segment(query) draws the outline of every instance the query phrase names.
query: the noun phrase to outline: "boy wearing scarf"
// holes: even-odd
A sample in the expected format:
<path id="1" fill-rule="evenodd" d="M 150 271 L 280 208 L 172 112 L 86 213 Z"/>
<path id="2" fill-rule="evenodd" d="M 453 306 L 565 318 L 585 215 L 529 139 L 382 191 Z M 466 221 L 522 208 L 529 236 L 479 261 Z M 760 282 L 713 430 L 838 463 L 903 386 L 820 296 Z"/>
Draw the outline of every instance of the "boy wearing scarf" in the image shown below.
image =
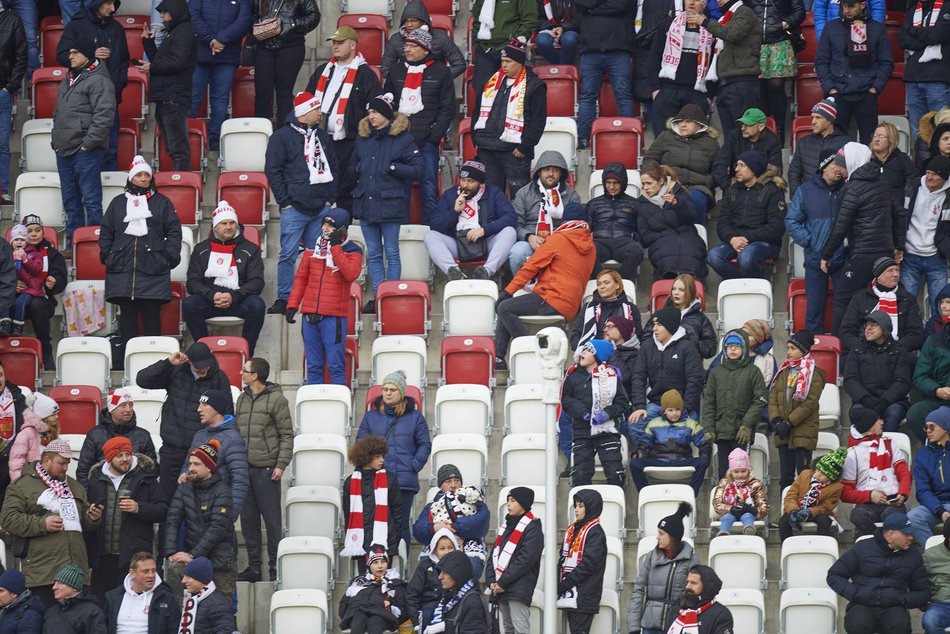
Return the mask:
<path id="1" fill-rule="evenodd" d="M 783 502 L 783 514 L 779 521 L 780 536 L 783 541 L 794 534 L 800 534 L 804 522 L 816 522 L 818 534 L 836 537 L 839 532 L 843 531 L 834 514 L 841 496 L 842 486 L 840 481 L 841 473 L 848 450 L 842 446 L 819 459 L 813 468 L 802 471 L 785 494 Z"/>
<path id="2" fill-rule="evenodd" d="M 875 532 L 875 523 L 883 521 L 890 514 L 906 512 L 905 503 L 909 498 L 912 481 L 911 474 L 903 454 L 890 439 L 883 437 L 883 422 L 873 410 L 863 409 L 850 411 L 851 425 L 848 441 L 848 451 L 841 474 L 843 489 L 840 501 L 854 505 L 849 517 L 858 535 L 867 535 Z"/>
<path id="3" fill-rule="evenodd" d="M 668 630 L 666 634 L 732 634 L 734 624 L 732 615 L 728 608 L 714 600 L 722 587 L 722 581 L 711 567 L 703 565 L 695 565 L 688 572 L 685 591 L 680 608 L 675 620 Z"/>
<path id="4" fill-rule="evenodd" d="M 571 634 L 588 634 L 592 623 L 600 608 L 607 554 L 606 536 L 600 520 L 603 504 L 601 493 L 593 489 L 580 489 L 573 496 L 574 521 L 566 530 L 561 548 L 558 568 L 557 607 L 565 610 Z"/>
<path id="5" fill-rule="evenodd" d="M 477 579 L 472 578 L 471 564 L 468 558 L 458 551 L 453 551 L 444 556 L 435 566 L 438 570 L 442 593 L 442 597 L 436 605 L 432 623 L 424 630 L 424 634 L 440 634 L 444 632 L 453 632 L 457 634 L 489 632 L 490 628 L 487 611 L 479 591 Z"/>
<path id="6" fill-rule="evenodd" d="M 509 492 L 507 500 L 507 514 L 498 529 L 491 555 L 491 560 L 487 563 L 485 580 L 490 603 L 498 605 L 504 618 L 506 634 L 530 634 L 530 606 L 539 575 L 544 540 L 541 521 L 531 513 L 535 495 L 533 490 L 527 487 L 514 487 Z"/>
<path id="7" fill-rule="evenodd" d="M 213 580 L 213 565 L 206 557 L 197 557 L 185 566 L 182 581 L 184 588 L 179 634 L 204 634 L 210 632 L 232 632 L 236 630 L 236 626 L 231 599 L 218 590 Z"/>
<path id="8" fill-rule="evenodd" d="M 340 629 L 350 629 L 351 634 L 382 634 L 383 632 L 395 630 L 408 619 L 408 610 L 406 606 L 406 586 L 396 570 L 389 567 L 389 557 L 386 551 L 386 546 L 375 544 L 366 555 L 366 571 L 352 579 L 339 605 L 339 611 L 341 616 Z"/>

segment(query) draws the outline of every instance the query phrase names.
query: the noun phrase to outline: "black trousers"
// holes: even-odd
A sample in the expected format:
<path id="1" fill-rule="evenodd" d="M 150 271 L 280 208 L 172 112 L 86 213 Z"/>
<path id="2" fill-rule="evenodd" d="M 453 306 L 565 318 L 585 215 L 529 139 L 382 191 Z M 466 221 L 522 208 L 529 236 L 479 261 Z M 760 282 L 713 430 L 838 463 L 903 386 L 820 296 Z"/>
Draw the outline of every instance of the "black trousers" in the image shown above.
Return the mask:
<path id="1" fill-rule="evenodd" d="M 119 561 L 119 555 L 112 555 L 100 555 L 97 562 L 92 571 L 91 589 L 98 603 L 105 609 L 106 605 L 105 593 L 121 585 L 129 571 L 129 561 L 123 563 Z"/>
<path id="2" fill-rule="evenodd" d="M 607 238 L 595 238 L 596 254 L 596 263 L 591 275 L 592 280 L 603 269 L 603 262 L 613 259 L 621 263 L 619 271 L 623 279 L 636 280 L 638 269 L 644 257 L 644 250 L 640 243 L 630 238 L 613 239 Z"/>
<path id="3" fill-rule="evenodd" d="M 149 300 L 139 299 L 133 300 L 126 298 L 117 302 L 120 312 L 118 321 L 120 337 L 124 345 L 129 339 L 138 336 L 161 336 L 161 329 L 160 309 L 163 303 L 161 300 Z M 139 313 L 142 315 L 143 327 L 141 333 L 138 324 Z"/>
<path id="4" fill-rule="evenodd" d="M 495 336 L 496 346 L 496 356 L 504 358 L 511 339 L 526 335 L 527 331 L 519 316 L 526 315 L 555 315 L 559 313 L 538 294 L 532 292 L 521 296 L 503 300 L 496 309 L 497 316 Z"/>
<path id="5" fill-rule="evenodd" d="M 368 615 L 363 612 L 357 612 L 352 618 L 350 625 L 350 630 L 351 634 L 382 634 L 388 630 L 387 623 L 385 619 L 379 616 L 372 615 Z"/>
<path id="6" fill-rule="evenodd" d="M 906 509 L 905 505 L 896 506 L 884 504 L 868 503 L 855 505 L 850 514 L 850 519 L 858 535 L 871 535 L 876 529 L 875 523 L 884 521 L 886 517 L 894 513 L 899 512 L 906 513 Z"/>
<path id="7" fill-rule="evenodd" d="M 849 603 L 847 607 L 844 622 L 846 634 L 910 634 L 912 630 L 909 613 L 906 608 L 898 607 L 883 608 Z"/>
<path id="8" fill-rule="evenodd" d="M 837 124 L 845 131 L 849 130 L 852 118 L 856 118 L 860 142 L 867 145 L 871 142 L 873 134 L 878 122 L 878 95 L 867 92 L 843 96 L 835 95 L 835 101 L 837 108 Z"/>
<path id="9" fill-rule="evenodd" d="M 809 449 L 800 448 L 792 449 L 786 445 L 778 447 L 780 462 L 780 484 L 781 488 L 789 486 L 793 483 L 797 475 L 803 470 L 808 469 L 812 453 Z"/>
<path id="10" fill-rule="evenodd" d="M 602 433 L 597 435 L 584 438 L 574 438 L 572 442 L 572 486 L 583 486 L 590 485 L 595 471 L 595 451 L 599 456 L 608 483 L 624 488 L 626 481 L 626 476 L 621 449 L 620 434 Z"/>
<path id="11" fill-rule="evenodd" d="M 262 566 L 262 549 L 261 518 L 263 517 L 267 538 L 269 569 L 271 582 L 276 579 L 277 550 L 281 535 L 281 513 L 280 500 L 281 484 L 280 480 L 271 480 L 274 467 L 259 467 L 249 466 L 249 489 L 241 515 L 241 523 L 248 554 L 248 568 L 260 573 Z"/>
<path id="12" fill-rule="evenodd" d="M 531 180 L 530 169 L 531 159 L 526 156 L 519 158 L 514 156 L 510 150 L 487 150 L 479 148 L 477 154 L 480 160 L 486 165 L 486 183 L 504 190 L 507 185 L 507 194 L 509 199 L 513 199 L 518 191 Z"/>
<path id="13" fill-rule="evenodd" d="M 191 154 L 188 136 L 187 117 L 190 106 L 171 101 L 161 101 L 156 103 L 155 117 L 168 154 L 172 158 L 173 169 L 177 171 L 191 171 Z"/>
<path id="14" fill-rule="evenodd" d="M 857 292 L 867 287 L 873 278 L 873 262 L 882 256 L 893 257 L 893 252 L 881 252 L 873 255 L 855 255 L 848 258 L 834 285 L 833 302 L 832 334 L 839 336 L 840 326 L 852 296 Z"/>
<path id="15" fill-rule="evenodd" d="M 255 58 L 255 116 L 270 119 L 272 115 L 272 105 L 276 93 L 276 118 L 277 126 L 282 126 L 287 115 L 293 108 L 293 91 L 296 78 L 302 66 L 305 55 L 305 43 L 301 41 L 278 49 L 270 49 L 260 46 L 256 49 Z M 340 162 L 342 169 L 346 169 L 347 164 Z"/>
<path id="16" fill-rule="evenodd" d="M 831 517 L 827 515 L 819 514 L 808 520 L 817 524 L 817 531 L 819 535 L 834 536 L 832 533 L 832 524 Z M 783 541 L 793 535 L 793 529 L 789 517 L 789 513 L 784 513 L 779 520 L 779 530 L 780 536 Z"/>
<path id="17" fill-rule="evenodd" d="M 661 84 L 657 96 L 653 99 L 652 114 L 652 123 L 654 134 L 659 135 L 666 127 L 668 119 L 674 117 L 682 107 L 688 104 L 694 104 L 702 108 L 703 112 L 708 114 L 709 106 L 707 95 L 693 89 L 670 84 Z"/>
<path id="18" fill-rule="evenodd" d="M 737 127 L 737 120 L 747 108 L 761 107 L 761 92 L 758 77 L 749 77 L 748 79 L 742 78 L 731 79 L 720 87 L 716 102 L 719 113 L 723 136 L 728 136 L 731 131 Z"/>
<path id="19" fill-rule="evenodd" d="M 332 141 L 337 160 L 342 176 L 339 180 L 340 184 L 336 202 L 338 208 L 353 212 L 353 204 L 352 191 L 356 183 L 356 173 L 349 174 L 349 166 L 355 147 L 355 139 L 341 139 L 343 140 Z"/>
<path id="20" fill-rule="evenodd" d="M 589 634 L 595 614 L 591 613 L 582 613 L 571 610 L 566 611 L 569 628 L 571 634 Z"/>
<path id="21" fill-rule="evenodd" d="M 50 322 L 55 308 L 54 304 L 46 297 L 33 297 L 31 300 L 27 309 L 27 315 L 31 323 L 37 339 L 41 342 L 44 355 L 47 354 L 52 355 L 51 334 Z"/>

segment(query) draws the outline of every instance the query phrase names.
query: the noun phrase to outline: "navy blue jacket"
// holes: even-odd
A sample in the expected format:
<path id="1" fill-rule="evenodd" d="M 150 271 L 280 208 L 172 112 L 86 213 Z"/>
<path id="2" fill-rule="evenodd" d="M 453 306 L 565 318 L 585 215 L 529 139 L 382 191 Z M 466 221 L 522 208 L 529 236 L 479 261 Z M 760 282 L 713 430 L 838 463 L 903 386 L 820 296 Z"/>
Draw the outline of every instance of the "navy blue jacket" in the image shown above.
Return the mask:
<path id="1" fill-rule="evenodd" d="M 291 206 L 302 213 L 317 214 L 323 210 L 326 202 L 332 203 L 336 200 L 339 184 L 340 172 L 334 147 L 324 129 L 318 128 L 317 135 L 325 153 L 333 178 L 331 182 L 311 185 L 309 181 L 309 172 L 304 157 L 304 147 L 305 137 L 292 126 L 303 127 L 291 111 L 287 117 L 284 125 L 275 131 L 269 140 L 266 152 L 265 169 L 273 196 L 281 208 Z"/>
<path id="2" fill-rule="evenodd" d="M 865 93 L 873 87 L 880 93 L 884 88 L 894 68 L 893 58 L 884 25 L 875 21 L 866 22 L 869 63 L 867 68 L 858 68 L 850 66 L 847 51 L 850 39 L 851 22 L 841 18 L 827 23 L 819 41 L 815 62 L 815 70 L 823 90 L 827 96 L 833 88 L 842 94 Z"/>
<path id="3" fill-rule="evenodd" d="M 414 139 L 409 130 L 409 118 L 397 112 L 392 123 L 381 130 L 374 130 L 365 116 L 358 126 L 359 132 L 347 177 L 358 180 L 352 193 L 354 201 L 353 216 L 365 222 L 374 223 L 394 222 L 407 223 L 409 214 L 408 191 L 410 183 L 421 179 L 424 169 L 422 158 Z"/>
<path id="4" fill-rule="evenodd" d="M 357 440 L 369 435 L 383 436 L 387 441 L 388 449 L 384 462 L 387 472 L 395 472 L 401 489 L 415 492 L 419 491 L 419 473 L 425 465 L 431 452 L 431 441 L 426 420 L 418 409 L 415 400 L 410 397 L 404 398 L 407 404 L 405 414 L 397 418 L 391 408 L 385 407 L 385 413 L 378 411 L 382 402 L 382 397 L 378 397 L 370 410 L 366 412 L 357 432 Z"/>
<path id="5" fill-rule="evenodd" d="M 819 268 L 822 250 L 831 232 L 839 207 L 843 183 L 839 182 L 832 186 L 828 185 L 819 174 L 815 174 L 811 179 L 803 184 L 795 191 L 785 218 L 785 227 L 795 243 L 803 247 L 805 256 L 805 264 L 814 268 Z M 831 260 L 831 268 L 836 268 L 845 261 L 846 247 L 842 245 L 836 251 Z"/>
<path id="6" fill-rule="evenodd" d="M 249 474 L 245 441 L 241 436 L 234 419 L 233 415 L 226 415 L 223 422 L 216 427 L 202 426 L 194 435 L 189 451 L 206 444 L 212 439 L 218 440 L 221 446 L 218 452 L 217 468 L 216 472 L 229 487 L 233 498 L 233 517 L 239 517 L 246 499 L 249 486 Z M 185 473 L 189 469 L 187 456 L 181 472 Z"/>
<path id="7" fill-rule="evenodd" d="M 916 495 L 918 503 L 930 510 L 938 520 L 945 510 L 943 504 L 950 502 L 950 455 L 947 444 L 940 446 L 928 442 L 915 454 L 913 462 L 913 475 L 916 488 Z"/>
<path id="8" fill-rule="evenodd" d="M 124 29 L 114 17 L 101 18 L 97 14 L 98 9 L 105 0 L 94 0 L 87 4 L 86 8 L 77 13 L 65 28 L 56 50 L 56 62 L 66 68 L 70 67 L 68 53 L 78 39 L 83 38 L 91 39 L 97 47 L 104 47 L 110 49 L 110 55 L 105 64 L 115 87 L 116 104 L 121 102 L 122 92 L 127 83 L 130 56 Z M 118 0 L 114 3 L 116 14 L 122 2 Z"/>
<path id="9" fill-rule="evenodd" d="M 45 610 L 39 599 L 35 595 L 23 593 L 0 613 L 0 634 L 39 634 L 42 630 Z"/>
<path id="10" fill-rule="evenodd" d="M 241 40 L 248 32 L 252 23 L 251 0 L 189 0 L 190 17 L 197 36 L 197 63 L 202 64 L 219 64 L 240 65 Z M 225 45 L 224 50 L 215 55 L 211 54 L 210 43 L 213 38 Z"/>
<path id="11" fill-rule="evenodd" d="M 453 523 L 457 536 L 464 540 L 483 540 L 488 532 L 490 517 L 490 512 L 484 502 L 476 502 L 476 511 L 474 515 L 456 517 Z M 432 529 L 433 523 L 430 510 L 433 502 L 445 495 L 442 491 L 438 491 L 430 502 L 425 505 L 413 526 L 413 537 L 422 544 L 428 546 L 434 534 Z"/>
<path id="12" fill-rule="evenodd" d="M 502 190 L 494 186 L 486 185 L 484 193 L 479 202 L 479 226 L 485 230 L 485 238 L 493 236 L 506 227 L 517 228 L 518 220 L 511 202 L 504 194 Z M 458 189 L 454 187 L 444 191 L 434 215 L 430 220 L 430 229 L 452 237 L 456 237 L 456 228 L 459 216 L 454 209 L 455 201 L 458 195 Z"/>

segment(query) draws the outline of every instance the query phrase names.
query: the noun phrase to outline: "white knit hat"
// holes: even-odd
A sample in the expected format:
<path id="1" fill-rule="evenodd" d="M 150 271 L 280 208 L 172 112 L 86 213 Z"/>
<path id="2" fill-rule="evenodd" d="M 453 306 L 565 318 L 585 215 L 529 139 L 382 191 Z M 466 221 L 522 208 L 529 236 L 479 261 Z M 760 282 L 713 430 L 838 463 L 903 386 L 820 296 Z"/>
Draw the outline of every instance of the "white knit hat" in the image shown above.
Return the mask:
<path id="1" fill-rule="evenodd" d="M 212 214 L 213 227 L 225 220 L 231 220 L 237 223 L 238 221 L 238 217 L 235 209 L 225 200 L 221 200 Z"/>
<path id="2" fill-rule="evenodd" d="M 109 413 L 113 412 L 117 407 L 127 402 L 133 402 L 133 398 L 130 392 L 124 388 L 119 388 L 114 391 L 110 397 L 107 406 Z"/>
<path id="3" fill-rule="evenodd" d="M 41 420 L 58 413 L 59 407 L 55 400 L 41 393 L 35 393 L 35 399 L 32 407 L 33 411 Z"/>
<path id="4" fill-rule="evenodd" d="M 128 178 L 131 180 L 137 173 L 145 172 L 150 175 L 154 174 L 150 165 L 141 155 L 136 155 L 133 159 L 129 169 Z"/>

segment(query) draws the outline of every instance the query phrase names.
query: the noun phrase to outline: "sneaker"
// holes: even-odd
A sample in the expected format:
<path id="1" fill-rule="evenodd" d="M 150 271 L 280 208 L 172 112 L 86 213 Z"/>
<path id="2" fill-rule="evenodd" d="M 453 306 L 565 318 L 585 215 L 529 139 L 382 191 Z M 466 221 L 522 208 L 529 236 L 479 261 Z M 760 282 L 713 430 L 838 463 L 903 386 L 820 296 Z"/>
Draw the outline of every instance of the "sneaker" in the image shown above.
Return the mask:
<path id="1" fill-rule="evenodd" d="M 756 531 L 756 529 L 753 525 L 743 526 L 742 533 L 744 535 L 755 535 Z"/>
<path id="2" fill-rule="evenodd" d="M 466 279 L 466 277 L 459 267 L 455 266 L 449 268 L 447 272 L 447 276 L 449 281 L 453 281 Z"/>
<path id="3" fill-rule="evenodd" d="M 485 266 L 478 266 L 473 273 L 473 278 L 481 280 L 487 280 L 491 279 L 492 275 Z"/>
<path id="4" fill-rule="evenodd" d="M 24 322 L 18 322 L 14 321 L 10 330 L 11 336 L 17 337 L 22 336 L 24 327 Z"/>
<path id="5" fill-rule="evenodd" d="M 375 302 L 372 298 L 363 305 L 362 313 L 367 314 L 376 314 L 376 309 Z"/>
<path id="6" fill-rule="evenodd" d="M 263 579 L 260 571 L 256 571 L 249 568 L 247 568 L 237 576 L 237 581 L 242 582 L 249 582 L 254 583 L 259 582 Z"/>
<path id="7" fill-rule="evenodd" d="M 572 467 L 568 466 L 558 475 L 559 479 L 569 479 L 571 476 L 571 468 Z"/>
<path id="8" fill-rule="evenodd" d="M 506 362 L 504 358 L 496 356 L 495 359 L 495 371 L 508 371 L 508 367 Z"/>
<path id="9" fill-rule="evenodd" d="M 589 140 L 580 140 L 577 145 L 577 149 L 584 150 L 588 149 L 590 144 Z"/>
<path id="10" fill-rule="evenodd" d="M 14 201 L 11 195 L 7 193 L 5 193 L 0 196 L 0 205 L 13 205 Z"/>
<path id="11" fill-rule="evenodd" d="M 268 314 L 278 314 L 282 315 L 286 312 L 287 308 L 287 301 L 283 299 L 278 298 L 272 305 L 268 310 Z"/>

